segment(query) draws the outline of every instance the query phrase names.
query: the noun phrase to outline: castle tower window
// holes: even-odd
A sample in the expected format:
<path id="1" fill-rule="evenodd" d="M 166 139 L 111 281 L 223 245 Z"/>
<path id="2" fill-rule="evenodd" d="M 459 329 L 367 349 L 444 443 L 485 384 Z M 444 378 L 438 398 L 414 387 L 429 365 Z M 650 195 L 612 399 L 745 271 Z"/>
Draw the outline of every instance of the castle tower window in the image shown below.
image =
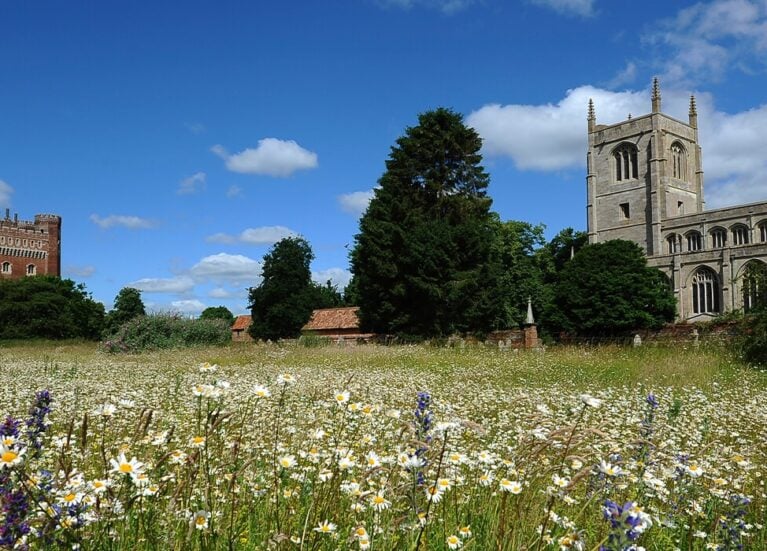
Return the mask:
<path id="1" fill-rule="evenodd" d="M 613 160 L 615 168 L 616 181 L 618 182 L 638 178 L 638 155 L 636 146 L 629 144 L 623 144 L 614 151 L 613 156 Z"/>
<path id="2" fill-rule="evenodd" d="M 0 269 L 3 274 L 11 274 L 12 272 L 12 267 L 11 263 L 6 261 L 2 263 L 2 267 Z"/>
<path id="3" fill-rule="evenodd" d="M 27 266 L 26 273 L 29 276 L 35 275 L 36 273 L 36 268 L 34 264 L 30 264 Z"/>
<path id="4" fill-rule="evenodd" d="M 679 248 L 678 245 L 678 240 L 676 234 L 670 234 L 666 239 L 667 246 L 667 250 L 668 254 L 673 254 L 677 253 Z"/>
<path id="5" fill-rule="evenodd" d="M 743 273 L 742 280 L 743 310 L 746 312 L 759 308 L 767 307 L 767 265 L 758 261 L 750 261 L 746 266 Z"/>
<path id="6" fill-rule="evenodd" d="M 692 305 L 694 314 L 713 313 L 717 313 L 720 311 L 719 288 L 718 277 L 710 268 L 702 267 L 697 270 L 692 279 Z"/>
<path id="7" fill-rule="evenodd" d="M 683 215 L 684 213 L 684 202 L 680 201 L 678 201 L 677 204 L 677 212 L 679 215 Z"/>
<path id="8" fill-rule="evenodd" d="M 702 249 L 702 241 L 701 234 L 696 231 L 691 231 L 686 235 L 687 245 L 687 251 L 698 251 Z"/>
<path id="9" fill-rule="evenodd" d="M 767 242 L 767 222 L 762 222 L 759 226 L 760 234 L 760 238 L 761 242 Z"/>
<path id="10" fill-rule="evenodd" d="M 731 228 L 733 236 L 733 244 L 737 246 L 738 245 L 744 245 L 749 243 L 749 229 L 744 225 L 736 225 Z"/>
<path id="11" fill-rule="evenodd" d="M 678 141 L 671 145 L 672 169 L 672 176 L 677 179 L 682 180 L 686 180 L 686 154 L 684 148 Z"/>
<path id="12" fill-rule="evenodd" d="M 712 245 L 713 248 L 722 248 L 726 246 L 727 242 L 727 234 L 725 230 L 720 228 L 718 228 L 711 231 Z"/>

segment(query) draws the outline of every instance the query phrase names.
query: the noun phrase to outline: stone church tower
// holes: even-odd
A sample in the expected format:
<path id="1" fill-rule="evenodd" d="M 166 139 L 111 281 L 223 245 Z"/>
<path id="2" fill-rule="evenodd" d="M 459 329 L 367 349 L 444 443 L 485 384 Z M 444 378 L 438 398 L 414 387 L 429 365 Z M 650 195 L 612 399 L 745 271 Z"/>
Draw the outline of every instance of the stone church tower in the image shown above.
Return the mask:
<path id="1" fill-rule="evenodd" d="M 610 125 L 597 125 L 594 103 L 590 99 L 588 111 L 587 194 L 587 227 L 589 244 L 618 239 L 633 241 L 643 249 L 650 265 L 659 268 L 667 277 L 677 300 L 677 316 L 679 320 L 702 321 L 725 312 L 767 304 L 767 289 L 763 289 L 767 274 L 767 202 L 755 203 L 709 210 L 704 209 L 702 154 L 698 139 L 698 126 L 695 99 L 691 96 L 687 123 L 662 114 L 660 86 L 655 78 L 652 89 L 651 113 Z"/>
<path id="2" fill-rule="evenodd" d="M 611 125 L 597 125 L 593 102 L 589 102 L 588 125 L 587 181 L 588 195 L 587 213 L 589 242 L 594 243 L 614 239 L 623 239 L 637 242 L 648 256 L 660 254 L 663 249 L 662 222 L 667 218 L 703 211 L 703 175 L 697 125 L 695 99 L 691 98 L 688 122 L 679 121 L 661 112 L 661 97 L 658 80 L 653 82 L 652 113 Z"/>

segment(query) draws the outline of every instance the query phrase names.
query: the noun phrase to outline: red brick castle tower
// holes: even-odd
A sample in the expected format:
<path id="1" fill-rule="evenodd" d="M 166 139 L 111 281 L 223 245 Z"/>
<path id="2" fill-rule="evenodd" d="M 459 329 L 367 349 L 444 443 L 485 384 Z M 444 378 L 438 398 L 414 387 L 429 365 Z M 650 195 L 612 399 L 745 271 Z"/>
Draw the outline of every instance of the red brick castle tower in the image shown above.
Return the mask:
<path id="1" fill-rule="evenodd" d="M 16 278 L 35 275 L 61 275 L 61 216 L 49 214 L 36 214 L 33 221 L 18 220 L 18 213 L 11 219 L 10 210 L 6 209 L 5 218 L 0 220 L 0 278 Z"/>

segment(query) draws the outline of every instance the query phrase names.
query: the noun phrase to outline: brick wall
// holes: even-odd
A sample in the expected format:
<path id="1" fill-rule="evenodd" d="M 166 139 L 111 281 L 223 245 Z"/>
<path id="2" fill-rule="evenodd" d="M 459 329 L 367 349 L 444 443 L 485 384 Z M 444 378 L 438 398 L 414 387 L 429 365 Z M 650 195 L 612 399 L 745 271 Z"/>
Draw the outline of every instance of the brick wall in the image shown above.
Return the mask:
<path id="1" fill-rule="evenodd" d="M 0 220 L 0 278 L 18 278 L 30 275 L 61 275 L 61 217 L 48 214 L 37 214 L 33 221 L 19 220 L 18 215 L 11 218 L 10 211 L 6 209 L 5 217 Z"/>

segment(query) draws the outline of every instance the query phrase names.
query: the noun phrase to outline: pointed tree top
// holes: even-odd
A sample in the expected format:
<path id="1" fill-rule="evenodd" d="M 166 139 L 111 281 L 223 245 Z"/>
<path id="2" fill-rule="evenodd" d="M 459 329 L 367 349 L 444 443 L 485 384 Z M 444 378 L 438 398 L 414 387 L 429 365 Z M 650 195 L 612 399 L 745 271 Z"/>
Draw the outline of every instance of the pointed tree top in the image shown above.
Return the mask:
<path id="1" fill-rule="evenodd" d="M 697 115 L 696 100 L 694 95 L 691 95 L 690 97 L 689 112 L 689 116 L 693 116 Z"/>
<path id="2" fill-rule="evenodd" d="M 588 120 L 595 120 L 595 110 L 594 103 L 592 98 L 589 98 L 588 109 Z"/>
<path id="3" fill-rule="evenodd" d="M 525 320 L 525 324 L 528 325 L 534 325 L 535 323 L 533 315 L 531 299 L 531 297 L 528 297 L 527 315 Z"/>

